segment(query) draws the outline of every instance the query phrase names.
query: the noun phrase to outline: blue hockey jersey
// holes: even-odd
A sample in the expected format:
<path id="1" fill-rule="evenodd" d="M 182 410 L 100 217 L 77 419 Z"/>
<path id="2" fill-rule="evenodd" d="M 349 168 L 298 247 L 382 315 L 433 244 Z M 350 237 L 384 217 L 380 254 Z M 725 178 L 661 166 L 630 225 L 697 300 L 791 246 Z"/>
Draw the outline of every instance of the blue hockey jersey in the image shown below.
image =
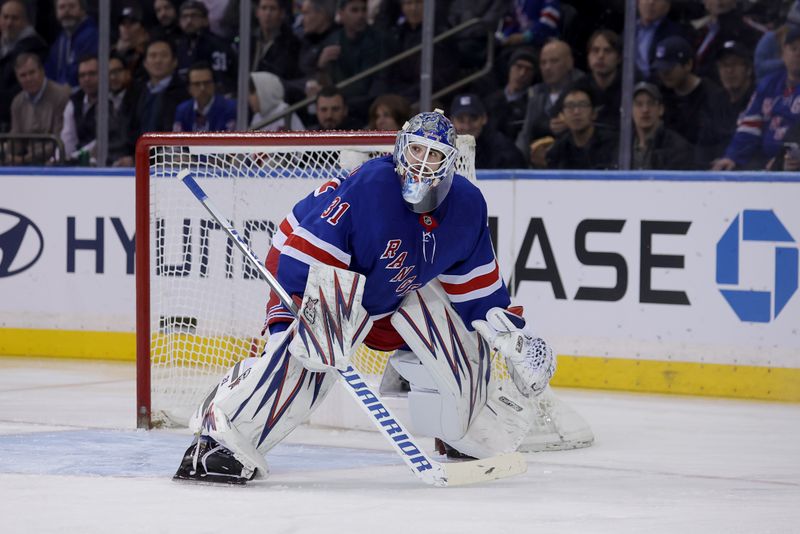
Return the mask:
<path id="1" fill-rule="evenodd" d="M 736 131 L 724 155 L 737 163 L 737 167 L 744 167 L 754 156 L 769 159 L 777 156 L 783 145 L 783 140 L 788 129 L 800 120 L 800 84 L 794 85 L 789 84 L 786 68 L 781 69 L 762 78 L 752 96 L 747 108 L 739 117 Z"/>
<path id="2" fill-rule="evenodd" d="M 463 176 L 455 175 L 450 191 L 437 209 L 427 214 L 413 213 L 402 199 L 400 181 L 395 171 L 391 155 L 368 161 L 341 183 L 337 180 L 330 181 L 296 204 L 273 238 L 273 246 L 267 258 L 267 266 L 290 295 L 302 295 L 305 288 L 309 265 L 319 262 L 357 272 L 366 276 L 362 304 L 378 325 L 396 310 L 405 296 L 435 279 L 439 280 L 458 313 L 468 327 L 474 319 L 483 319 L 490 308 L 497 306 L 505 308 L 510 304 L 509 295 L 500 275 L 488 229 L 487 208 L 481 192 Z M 268 305 L 267 320 L 271 332 L 283 330 L 292 317 L 273 295 Z M 396 349 L 370 333 L 366 344 L 382 350 Z"/>

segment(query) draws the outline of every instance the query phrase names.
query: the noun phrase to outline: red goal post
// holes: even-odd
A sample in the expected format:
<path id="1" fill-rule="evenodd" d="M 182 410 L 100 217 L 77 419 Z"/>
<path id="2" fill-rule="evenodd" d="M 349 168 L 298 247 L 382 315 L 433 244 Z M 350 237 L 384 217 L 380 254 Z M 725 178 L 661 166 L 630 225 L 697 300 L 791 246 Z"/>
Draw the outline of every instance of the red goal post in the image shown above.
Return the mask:
<path id="1" fill-rule="evenodd" d="M 163 425 L 184 426 L 190 413 L 225 370 L 243 357 L 259 355 L 263 342 L 261 332 L 268 289 L 245 264 L 175 176 L 182 168 L 190 168 L 198 181 L 242 233 L 258 256 L 264 258 L 274 230 L 296 202 L 332 176 L 343 177 L 364 160 L 393 151 L 395 132 L 312 132 L 269 132 L 144 134 L 137 143 L 136 156 L 137 427 L 146 428 Z M 474 139 L 460 136 L 458 172 L 474 180 Z M 379 376 L 386 356 L 365 349 L 353 361 L 365 375 Z"/>

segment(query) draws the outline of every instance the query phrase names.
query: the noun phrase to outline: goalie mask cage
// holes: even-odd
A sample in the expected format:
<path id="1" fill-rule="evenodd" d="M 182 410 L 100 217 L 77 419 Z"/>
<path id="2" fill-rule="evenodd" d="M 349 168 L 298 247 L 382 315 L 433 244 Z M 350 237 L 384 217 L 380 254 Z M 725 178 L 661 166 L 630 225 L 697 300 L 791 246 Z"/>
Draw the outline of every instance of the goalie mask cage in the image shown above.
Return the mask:
<path id="1" fill-rule="evenodd" d="M 297 201 L 333 177 L 344 178 L 364 160 L 393 151 L 395 132 L 275 132 L 147 134 L 139 139 L 136 150 L 137 422 L 137 427 L 185 426 L 197 405 L 230 366 L 248 356 L 259 356 L 265 342 L 262 333 L 269 288 L 246 263 L 241 254 L 176 176 L 181 169 L 188 169 L 263 261 L 275 230 Z M 389 355 L 362 347 L 353 358 L 354 365 L 368 378 L 379 380 Z M 457 172 L 474 181 L 474 140 L 469 136 L 460 138 Z"/>

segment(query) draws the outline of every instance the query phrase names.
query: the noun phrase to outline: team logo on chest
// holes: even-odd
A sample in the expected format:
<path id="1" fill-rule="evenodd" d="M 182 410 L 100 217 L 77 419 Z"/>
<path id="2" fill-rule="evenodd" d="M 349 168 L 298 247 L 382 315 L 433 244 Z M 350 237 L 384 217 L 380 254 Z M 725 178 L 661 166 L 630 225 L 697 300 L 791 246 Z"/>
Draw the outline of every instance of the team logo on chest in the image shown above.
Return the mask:
<path id="1" fill-rule="evenodd" d="M 389 281 L 398 284 L 394 291 L 401 296 L 420 288 L 423 284 L 414 283 L 417 276 L 411 274 L 414 270 L 416 265 L 405 265 L 408 255 L 407 251 L 401 250 L 402 240 L 398 239 L 392 239 L 387 242 L 384 252 L 379 259 L 389 260 L 385 266 L 385 269 L 396 272 Z"/>

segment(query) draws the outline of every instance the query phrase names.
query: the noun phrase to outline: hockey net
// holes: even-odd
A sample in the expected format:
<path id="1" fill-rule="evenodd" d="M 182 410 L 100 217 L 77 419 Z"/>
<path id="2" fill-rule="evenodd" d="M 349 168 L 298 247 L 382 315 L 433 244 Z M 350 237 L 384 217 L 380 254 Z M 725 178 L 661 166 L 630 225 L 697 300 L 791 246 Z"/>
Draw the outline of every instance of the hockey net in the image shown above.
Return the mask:
<path id="1" fill-rule="evenodd" d="M 358 132 L 269 133 L 251 132 L 232 134 L 152 134 L 144 136 L 137 145 L 136 168 L 137 194 L 137 418 L 139 427 L 163 426 L 185 426 L 193 410 L 225 371 L 242 358 L 260 355 L 265 340 L 262 333 L 268 289 L 216 224 L 175 175 L 188 168 L 217 205 L 228 216 L 259 257 L 265 257 L 276 227 L 298 200 L 332 177 L 345 178 L 354 167 L 374 156 L 391 153 L 395 137 L 394 133 Z M 370 381 L 379 381 L 389 355 L 361 347 L 352 362 Z M 459 138 L 458 173 L 475 180 L 473 138 Z"/>

